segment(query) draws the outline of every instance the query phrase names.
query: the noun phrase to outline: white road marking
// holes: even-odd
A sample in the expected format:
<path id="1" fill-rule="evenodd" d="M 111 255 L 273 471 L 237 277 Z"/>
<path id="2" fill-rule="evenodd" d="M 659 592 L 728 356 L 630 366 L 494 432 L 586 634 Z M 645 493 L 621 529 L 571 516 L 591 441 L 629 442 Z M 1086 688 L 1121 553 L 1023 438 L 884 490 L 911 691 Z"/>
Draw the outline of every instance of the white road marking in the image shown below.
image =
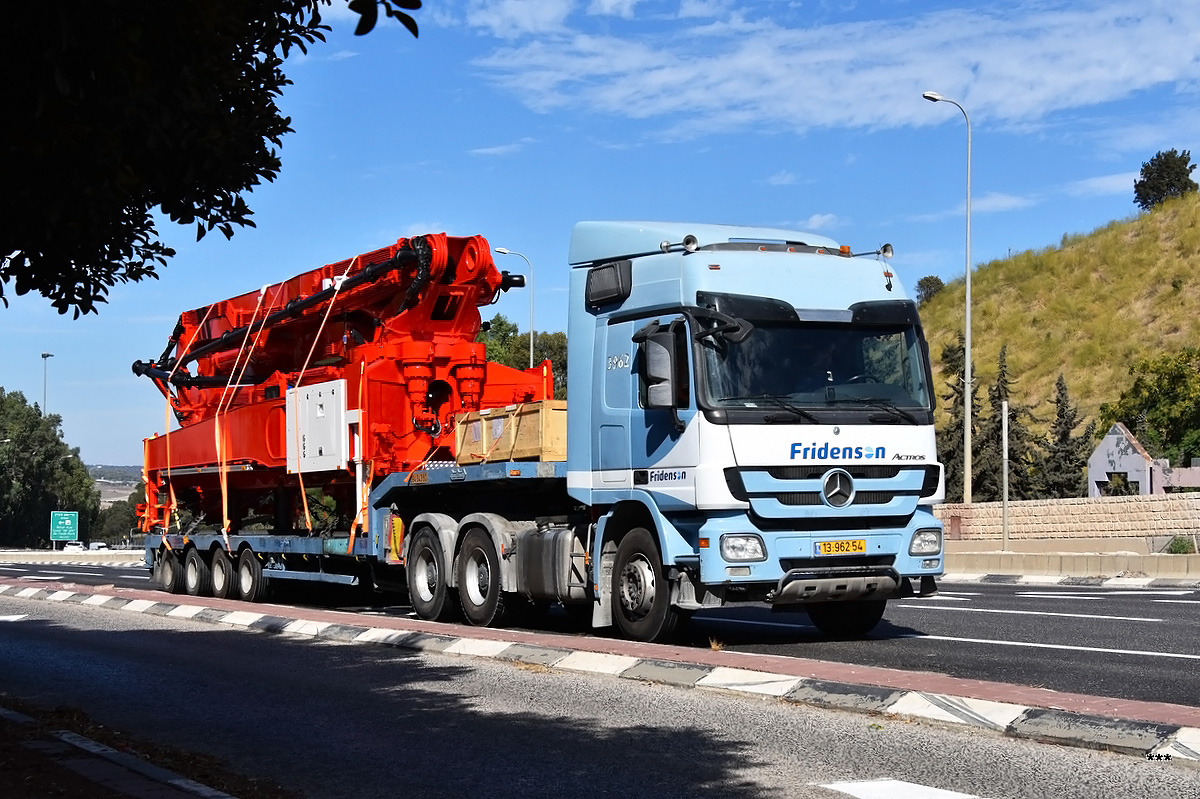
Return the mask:
<path id="1" fill-rule="evenodd" d="M 0 566 L 0 571 L 6 571 L 21 572 L 23 573 L 28 571 L 28 569 L 20 568 L 18 567 Z"/>
<path id="2" fill-rule="evenodd" d="M 0 622 L 14 622 L 19 621 L 27 617 L 27 614 L 17 614 L 19 615 L 0 616 Z"/>
<path id="3" fill-rule="evenodd" d="M 968 638 L 918 634 L 904 634 L 895 637 L 902 638 L 923 639 L 963 643 L 972 643 L 1031 648 L 1130 655 L 1192 660 L 1200 660 L 1200 654 L 1176 653 L 1079 646 L 1072 645 Z"/>
<path id="4" fill-rule="evenodd" d="M 1156 618 L 1133 617 L 1087 614 L 1077 614 L 1042 611 L 956 607 L 941 607 L 928 605 L 908 604 L 902 604 L 897 607 L 924 609 L 961 611 L 972 612 L 1023 615 L 1045 616 L 1075 618 L 1130 621 L 1141 622 L 1161 622 L 1165 620 Z"/>
<path id="5" fill-rule="evenodd" d="M 60 575 L 65 576 L 94 576 L 99 577 L 105 575 L 101 572 L 83 571 L 70 571 L 48 570 L 44 570 L 46 574 Z"/>
<path id="6" fill-rule="evenodd" d="M 983 592 L 950 591 L 940 590 L 936 596 L 947 596 L 945 595 L 954 596 L 982 596 Z"/>
<path id="7" fill-rule="evenodd" d="M 1044 599 L 1077 599 L 1095 601 L 1102 599 L 1102 597 L 1094 595 L 1078 593 L 1042 592 L 1017 592 L 1016 596 Z"/>
<path id="8" fill-rule="evenodd" d="M 972 600 L 969 597 L 944 595 L 940 593 L 936 595 L 922 598 L 923 601 L 953 601 L 968 602 Z"/>
<path id="9" fill-rule="evenodd" d="M 962 793 L 893 779 L 882 779 L 878 780 L 830 783 L 817 785 L 824 788 L 853 796 L 859 799 L 978 799 L 977 795 Z"/>
<path id="10" fill-rule="evenodd" d="M 1154 599 L 1153 602 L 1162 603 L 1189 604 L 1200 604 L 1200 600 L 1164 599 Z"/>

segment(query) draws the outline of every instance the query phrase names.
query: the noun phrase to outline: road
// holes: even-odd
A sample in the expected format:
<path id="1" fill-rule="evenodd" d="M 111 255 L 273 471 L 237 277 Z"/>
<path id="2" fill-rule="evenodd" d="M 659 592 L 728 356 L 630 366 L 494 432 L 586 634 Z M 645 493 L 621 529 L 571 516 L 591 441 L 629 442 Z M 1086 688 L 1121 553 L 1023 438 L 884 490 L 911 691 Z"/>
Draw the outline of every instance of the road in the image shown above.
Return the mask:
<path id="1" fill-rule="evenodd" d="M 1174 798 L 1200 795 L 1200 771 L 1178 763 L 1036 744 L 976 730 L 966 731 L 728 695 L 390 648 L 333 644 L 278 635 L 264 635 L 165 617 L 0 596 L 0 688 L 40 704 L 79 706 L 99 723 L 215 756 L 231 769 L 275 780 L 314 799 L 360 795 L 532 797 L 548 796 L 761 797 L 921 797 L 933 799 L 1129 796 Z"/>
<path id="2" fill-rule="evenodd" d="M 773 613 L 759 608 L 726 609 L 697 615 L 690 628 L 688 642 L 701 648 L 717 644 L 726 649 L 922 671 L 1092 695 L 1200 706 L 1200 591 L 1184 589 L 1112 588 L 977 583 L 945 586 L 937 598 L 891 602 L 884 621 L 866 641 L 826 641 L 801 613 Z M 146 569 L 0 563 L 0 576 L 141 588 L 148 587 Z M 341 608 L 374 614 L 410 615 L 408 607 L 383 601 L 370 608 L 350 605 Z M 334 607 L 341 599 L 334 593 L 325 597 Z"/>

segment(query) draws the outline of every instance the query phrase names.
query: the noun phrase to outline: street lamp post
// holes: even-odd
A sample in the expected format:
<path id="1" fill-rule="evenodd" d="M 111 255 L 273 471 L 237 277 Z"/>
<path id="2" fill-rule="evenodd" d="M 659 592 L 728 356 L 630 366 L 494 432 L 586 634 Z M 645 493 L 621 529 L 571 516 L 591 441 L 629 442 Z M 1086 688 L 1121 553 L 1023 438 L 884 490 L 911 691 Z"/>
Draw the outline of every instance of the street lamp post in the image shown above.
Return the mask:
<path id="1" fill-rule="evenodd" d="M 957 107 L 965 117 L 967 132 L 966 190 L 965 289 L 964 389 L 964 427 L 963 432 L 964 452 L 963 502 L 969 504 L 972 500 L 972 425 L 973 421 L 972 396 L 972 313 L 971 275 L 972 271 L 971 252 L 971 127 L 969 115 L 960 103 L 932 91 L 923 93 L 924 99 L 933 102 L 947 102 Z"/>
<path id="2" fill-rule="evenodd" d="M 501 247 L 496 247 L 495 251 L 501 254 L 518 256 L 526 262 L 529 273 L 529 281 L 528 285 L 529 293 L 529 368 L 533 368 L 534 346 L 534 291 L 533 268 L 531 263 L 527 257 L 521 253 Z"/>
<path id="3" fill-rule="evenodd" d="M 46 352 L 42 352 L 41 357 L 43 361 L 43 397 L 42 410 L 43 416 L 47 415 L 47 401 L 46 397 L 47 379 L 47 358 L 54 357 L 52 353 Z"/>

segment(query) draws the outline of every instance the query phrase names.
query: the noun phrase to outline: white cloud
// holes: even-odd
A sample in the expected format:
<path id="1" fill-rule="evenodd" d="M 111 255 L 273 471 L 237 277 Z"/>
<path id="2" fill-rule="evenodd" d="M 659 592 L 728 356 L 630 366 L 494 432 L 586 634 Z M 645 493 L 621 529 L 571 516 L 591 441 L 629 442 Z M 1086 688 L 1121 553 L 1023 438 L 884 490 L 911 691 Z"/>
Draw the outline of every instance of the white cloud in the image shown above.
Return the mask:
<path id="1" fill-rule="evenodd" d="M 989 192 L 977 197 L 972 197 L 972 215 L 1004 212 L 1020 210 L 1039 204 L 1042 199 L 1035 197 L 1026 197 L 996 192 Z M 963 216 L 965 211 L 965 200 L 953 208 L 937 212 L 910 216 L 907 220 L 915 222 L 937 222 L 950 218 Z"/>
<path id="2" fill-rule="evenodd" d="M 574 0 L 470 0 L 466 12 L 467 25 L 487 29 L 498 38 L 511 39 L 530 34 L 540 34 L 561 32 L 565 30 L 565 20 L 575 5 Z"/>
<path id="3" fill-rule="evenodd" d="M 796 182 L 796 176 L 792 173 L 784 169 L 765 179 L 767 184 L 776 186 L 791 185 Z"/>
<path id="4" fill-rule="evenodd" d="M 1139 172 L 1126 172 L 1115 174 L 1095 177 L 1073 182 L 1064 186 L 1064 194 L 1075 197 L 1094 197 L 1127 194 L 1132 191 L 1134 182 L 1139 176 Z"/>
<path id="5" fill-rule="evenodd" d="M 943 124 L 959 112 L 951 106 L 932 108 L 919 97 L 924 90 L 936 90 L 963 103 L 975 121 L 1004 125 L 1036 125 L 1052 114 L 1122 99 L 1138 92 L 1163 87 L 1188 88 L 1200 80 L 1200 61 L 1194 55 L 1200 35 L 1200 16 L 1169 0 L 1060 0 L 1016 7 L 999 5 L 943 10 L 884 20 L 851 21 L 811 27 L 784 27 L 767 17 L 752 17 L 758 5 L 731 13 L 726 3 L 684 0 L 679 16 L 717 15 L 718 22 L 670 27 L 640 38 L 623 39 L 572 32 L 504 48 L 476 62 L 533 110 L 581 109 L 627 117 L 669 119 L 674 136 L 741 129 L 801 131 L 825 127 L 885 128 Z M 545 1 L 527 4 L 540 9 L 546 28 L 565 25 L 569 4 Z"/>
<path id="6" fill-rule="evenodd" d="M 627 19 L 633 19 L 634 11 L 640 0 L 591 0 L 587 10 L 588 15 L 615 16 Z"/>
<path id="7" fill-rule="evenodd" d="M 840 221 L 839 217 L 834 214 L 826 213 L 824 214 L 813 214 L 806 220 L 801 222 L 799 226 L 802 230 L 814 232 L 824 230 L 828 230 L 839 225 Z"/>
<path id="8" fill-rule="evenodd" d="M 489 147 L 477 148 L 469 150 L 469 154 L 479 156 L 502 156 L 511 155 L 521 151 L 526 145 L 535 141 L 533 138 L 525 137 L 515 142 L 507 144 Z"/>

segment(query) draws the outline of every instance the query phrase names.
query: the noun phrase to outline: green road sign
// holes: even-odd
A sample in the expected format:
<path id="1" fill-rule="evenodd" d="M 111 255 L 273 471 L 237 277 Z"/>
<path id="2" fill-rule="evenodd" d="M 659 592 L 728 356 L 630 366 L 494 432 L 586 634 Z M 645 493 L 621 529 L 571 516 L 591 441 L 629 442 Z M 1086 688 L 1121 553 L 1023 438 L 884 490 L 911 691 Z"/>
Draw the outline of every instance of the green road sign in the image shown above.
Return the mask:
<path id="1" fill-rule="evenodd" d="M 78 540 L 78 512 L 72 511 L 52 511 L 50 521 L 51 541 L 73 541 Z"/>

